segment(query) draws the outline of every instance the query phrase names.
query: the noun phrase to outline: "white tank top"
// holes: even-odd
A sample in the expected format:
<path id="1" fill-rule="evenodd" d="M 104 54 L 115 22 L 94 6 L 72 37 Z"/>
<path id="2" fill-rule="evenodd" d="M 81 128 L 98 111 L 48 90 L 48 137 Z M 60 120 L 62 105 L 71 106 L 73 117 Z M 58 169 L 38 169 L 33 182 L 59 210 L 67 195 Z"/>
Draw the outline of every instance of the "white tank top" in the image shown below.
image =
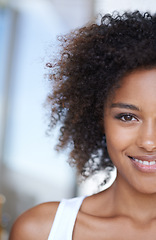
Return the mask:
<path id="1" fill-rule="evenodd" d="M 60 203 L 56 213 L 54 221 L 49 235 L 48 240 L 72 240 L 72 236 L 75 223 L 78 212 L 83 201 L 85 197 L 84 195 L 83 197 L 79 197 L 71 199 L 63 199 Z"/>

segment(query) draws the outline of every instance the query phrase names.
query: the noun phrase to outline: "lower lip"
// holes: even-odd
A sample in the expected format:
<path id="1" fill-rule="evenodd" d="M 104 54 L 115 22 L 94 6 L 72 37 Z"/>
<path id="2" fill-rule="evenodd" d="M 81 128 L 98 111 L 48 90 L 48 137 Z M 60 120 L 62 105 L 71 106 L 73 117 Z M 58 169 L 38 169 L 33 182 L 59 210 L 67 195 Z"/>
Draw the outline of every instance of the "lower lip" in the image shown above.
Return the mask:
<path id="1" fill-rule="evenodd" d="M 129 158 L 134 166 L 135 167 L 139 170 L 139 171 L 148 173 L 152 173 L 156 172 L 156 164 L 152 165 L 145 165 L 130 158 Z"/>

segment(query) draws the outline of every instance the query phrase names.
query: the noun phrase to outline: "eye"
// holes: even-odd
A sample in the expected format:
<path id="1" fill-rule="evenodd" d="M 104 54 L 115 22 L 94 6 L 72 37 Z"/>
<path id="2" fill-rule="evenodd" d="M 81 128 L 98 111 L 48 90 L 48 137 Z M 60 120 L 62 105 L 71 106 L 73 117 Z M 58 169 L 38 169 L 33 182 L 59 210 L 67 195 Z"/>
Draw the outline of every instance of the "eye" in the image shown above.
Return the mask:
<path id="1" fill-rule="evenodd" d="M 128 114 L 123 113 L 119 114 L 115 117 L 118 119 L 124 122 L 127 122 L 138 121 L 137 117 L 132 114 Z"/>

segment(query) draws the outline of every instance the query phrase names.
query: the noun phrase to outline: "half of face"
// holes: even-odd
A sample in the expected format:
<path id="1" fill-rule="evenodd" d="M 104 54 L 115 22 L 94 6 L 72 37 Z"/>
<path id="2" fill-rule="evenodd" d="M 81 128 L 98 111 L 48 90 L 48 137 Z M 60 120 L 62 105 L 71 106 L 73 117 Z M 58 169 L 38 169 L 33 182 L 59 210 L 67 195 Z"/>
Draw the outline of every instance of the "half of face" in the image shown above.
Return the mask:
<path id="1" fill-rule="evenodd" d="M 108 153 L 112 161 L 117 168 L 119 176 L 130 185 L 137 189 L 138 191 L 147 192 L 156 192 L 156 69 L 152 69 L 150 70 L 138 70 L 128 75 L 121 80 L 121 87 L 116 90 L 112 99 L 109 99 L 104 110 L 104 126 L 107 144 Z"/>

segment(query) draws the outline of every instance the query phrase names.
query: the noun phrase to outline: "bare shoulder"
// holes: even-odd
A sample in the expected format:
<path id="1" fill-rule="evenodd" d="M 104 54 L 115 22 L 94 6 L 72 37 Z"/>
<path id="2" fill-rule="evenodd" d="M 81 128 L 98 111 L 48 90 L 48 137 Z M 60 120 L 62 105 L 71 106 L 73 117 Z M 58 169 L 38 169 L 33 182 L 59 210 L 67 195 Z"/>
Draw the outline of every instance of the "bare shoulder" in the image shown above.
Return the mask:
<path id="1" fill-rule="evenodd" d="M 10 236 L 9 240 L 32 240 L 36 239 L 41 240 L 47 240 L 53 223 L 54 219 L 59 203 L 60 202 L 51 202 L 47 203 L 44 203 L 30 209 L 24 213 L 20 216 L 18 218 L 13 225 L 10 235 Z"/>

